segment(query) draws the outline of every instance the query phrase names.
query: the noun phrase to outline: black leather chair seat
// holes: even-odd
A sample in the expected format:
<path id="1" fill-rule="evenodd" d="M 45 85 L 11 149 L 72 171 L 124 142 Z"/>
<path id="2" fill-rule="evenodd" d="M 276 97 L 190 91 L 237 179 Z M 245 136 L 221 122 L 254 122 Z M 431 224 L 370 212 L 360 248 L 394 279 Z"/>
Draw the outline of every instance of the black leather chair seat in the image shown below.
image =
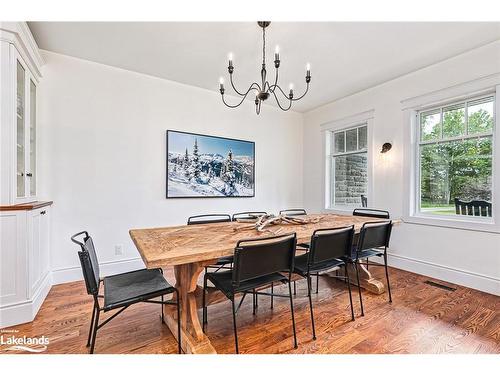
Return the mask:
<path id="1" fill-rule="evenodd" d="M 106 311 L 119 307 L 161 296 L 167 293 L 171 293 L 175 290 L 165 279 L 159 268 L 157 269 L 144 269 L 107 277 L 103 279 L 104 289 L 104 304 L 103 309 Z"/>
<path id="2" fill-rule="evenodd" d="M 384 251 L 379 249 L 371 248 L 373 249 L 367 249 L 363 250 L 357 254 L 356 252 L 356 248 L 353 248 L 351 256 L 352 259 L 356 259 L 357 256 L 360 259 L 366 258 L 374 256 L 382 256 L 384 253 Z"/>
<path id="3" fill-rule="evenodd" d="M 235 293 L 243 291 L 251 290 L 257 287 L 275 282 L 286 282 L 287 278 L 283 274 L 279 273 L 274 273 L 264 276 L 241 282 L 239 287 L 233 288 L 232 281 L 232 271 L 224 271 L 222 272 L 216 272 L 207 274 L 207 279 L 209 280 L 220 290 L 229 298 Z"/>
<path id="4" fill-rule="evenodd" d="M 295 257 L 294 264 L 294 272 L 302 276 L 307 276 L 307 266 L 308 254 L 303 254 Z M 339 266 L 345 264 L 345 261 L 341 259 L 334 259 L 336 260 L 331 260 L 324 262 L 315 264 L 314 266 L 310 268 L 310 272 L 317 272 L 322 271 Z"/>

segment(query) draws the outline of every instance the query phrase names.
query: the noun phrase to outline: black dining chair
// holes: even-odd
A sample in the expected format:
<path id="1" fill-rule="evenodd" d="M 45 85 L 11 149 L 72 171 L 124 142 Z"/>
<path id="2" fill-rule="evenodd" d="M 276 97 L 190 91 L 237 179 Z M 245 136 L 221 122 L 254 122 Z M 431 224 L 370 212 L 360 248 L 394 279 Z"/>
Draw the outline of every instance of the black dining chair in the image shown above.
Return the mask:
<path id="1" fill-rule="evenodd" d="M 230 214 L 204 214 L 202 215 L 197 215 L 189 217 L 187 221 L 187 225 L 198 225 L 218 223 L 232 222 Z M 205 267 L 206 272 L 209 268 L 214 268 L 218 270 L 226 268 L 229 268 L 233 261 L 233 256 L 226 256 L 218 259 L 218 261 L 214 265 L 210 265 Z"/>
<path id="2" fill-rule="evenodd" d="M 187 221 L 187 225 L 206 224 L 214 223 L 231 222 L 231 216 L 228 214 L 205 214 L 201 215 L 197 215 L 189 217 Z"/>
<path id="3" fill-rule="evenodd" d="M 366 259 L 367 263 L 372 266 L 384 266 L 385 270 L 389 298 L 389 302 L 392 302 L 392 298 L 389 277 L 387 259 L 387 249 L 389 245 L 392 228 L 392 220 L 387 221 L 364 223 L 359 234 L 357 245 L 353 248 L 350 261 L 355 264 L 357 283 L 360 301 L 361 315 L 364 316 L 364 312 L 358 267 L 361 259 Z M 381 264 L 373 262 L 368 262 L 368 259 L 375 256 L 384 258 L 384 264 Z"/>
<path id="4" fill-rule="evenodd" d="M 365 195 L 361 195 L 361 203 L 363 208 L 366 208 L 368 204 L 368 201 L 366 196 Z"/>
<path id="5" fill-rule="evenodd" d="M 312 299 L 311 295 L 312 283 L 311 277 L 321 271 L 325 271 L 340 267 L 344 267 L 345 271 L 345 276 L 334 276 L 347 281 L 352 320 L 355 320 L 349 274 L 348 271 L 348 260 L 351 255 L 352 244 L 354 235 L 354 225 L 348 227 L 321 229 L 315 230 L 311 238 L 310 252 L 295 257 L 294 268 L 295 273 L 307 279 L 309 304 L 310 308 L 313 335 L 313 339 L 316 339 Z"/>
<path id="6" fill-rule="evenodd" d="M 295 216 L 307 215 L 307 213 L 305 209 L 285 209 L 285 210 L 278 211 L 280 215 Z"/>
<path id="7" fill-rule="evenodd" d="M 280 216 L 281 215 L 292 216 L 300 216 L 307 215 L 307 211 L 304 209 L 286 209 L 284 210 L 279 211 Z M 309 250 L 310 244 L 308 243 L 298 243 L 297 245 L 298 249 L 304 251 L 305 249 L 306 253 Z M 316 277 L 316 283 L 317 285 L 316 290 L 316 294 L 318 293 L 319 289 L 318 285 L 319 283 L 319 274 L 317 274 Z M 296 295 L 296 283 L 294 280 L 293 285 L 294 295 Z"/>
<path id="8" fill-rule="evenodd" d="M 248 212 L 241 212 L 233 214 L 232 219 L 232 221 L 236 221 L 239 219 L 256 219 L 261 216 L 266 215 L 267 215 L 267 212 L 259 211 L 250 211 Z"/>
<path id="9" fill-rule="evenodd" d="M 80 246 L 81 250 L 78 253 L 88 294 L 93 296 L 94 302 L 90 328 L 86 346 L 91 348 L 89 353 L 93 354 L 98 330 L 130 306 L 139 302 L 156 303 L 161 305 L 161 319 L 164 324 L 163 305 L 173 305 L 177 306 L 178 330 L 178 353 L 181 353 L 181 324 L 179 297 L 177 289 L 169 284 L 165 279 L 161 268 L 138 270 L 104 277 L 101 281 L 98 260 L 93 241 L 86 230 L 72 236 L 71 241 Z M 120 308 L 120 310 L 99 324 L 100 313 L 110 311 Z M 164 301 L 164 295 L 176 293 L 176 301 Z M 99 295 L 100 283 L 103 282 L 104 295 Z M 98 300 L 103 299 L 102 306 Z M 153 300 L 160 297 L 161 301 Z"/>
<path id="10" fill-rule="evenodd" d="M 354 208 L 352 215 L 355 216 L 373 217 L 374 218 L 389 219 L 390 217 L 389 212 L 384 210 L 373 209 L 369 208 L 356 208 L 355 210 Z"/>
<path id="11" fill-rule="evenodd" d="M 208 314 L 206 303 L 207 280 L 209 281 L 230 300 L 232 305 L 233 323 L 236 353 L 239 353 L 236 315 L 245 297 L 248 293 L 256 295 L 265 295 L 273 297 L 284 297 L 289 299 L 290 304 L 294 341 L 294 348 L 298 347 L 297 342 L 293 304 L 290 280 L 294 265 L 296 242 L 296 233 L 272 237 L 256 238 L 238 241 L 234 254 L 234 268 L 229 271 L 206 273 L 204 277 L 204 284 L 202 304 L 203 308 L 203 331 L 206 332 Z M 260 292 L 259 289 L 268 287 L 272 283 L 279 283 L 288 284 L 288 295 Z M 235 303 L 235 296 L 244 293 L 237 309 Z"/>

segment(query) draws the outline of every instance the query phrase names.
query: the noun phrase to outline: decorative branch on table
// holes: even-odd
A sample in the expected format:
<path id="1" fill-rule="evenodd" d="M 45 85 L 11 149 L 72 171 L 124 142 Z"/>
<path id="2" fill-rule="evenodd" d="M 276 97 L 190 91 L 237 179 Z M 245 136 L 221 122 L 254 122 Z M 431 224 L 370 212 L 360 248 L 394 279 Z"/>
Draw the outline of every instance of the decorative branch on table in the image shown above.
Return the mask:
<path id="1" fill-rule="evenodd" d="M 237 219 L 237 222 L 245 223 L 250 222 L 253 224 L 240 227 L 234 227 L 233 230 L 235 231 L 244 230 L 255 229 L 260 232 L 268 231 L 274 234 L 278 234 L 284 229 L 279 227 L 277 231 L 272 231 L 267 227 L 274 225 L 281 225 L 285 224 L 292 225 L 300 225 L 318 223 L 324 217 L 320 216 L 313 217 L 303 216 L 298 217 L 298 216 L 277 215 L 268 214 L 249 219 Z"/>

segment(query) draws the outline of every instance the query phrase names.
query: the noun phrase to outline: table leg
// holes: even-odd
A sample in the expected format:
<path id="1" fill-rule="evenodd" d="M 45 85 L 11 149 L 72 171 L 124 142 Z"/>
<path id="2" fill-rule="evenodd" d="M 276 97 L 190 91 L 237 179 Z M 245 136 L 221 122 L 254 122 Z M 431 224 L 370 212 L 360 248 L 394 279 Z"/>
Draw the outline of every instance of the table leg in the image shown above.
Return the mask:
<path id="1" fill-rule="evenodd" d="M 174 270 L 176 281 L 176 287 L 179 292 L 181 303 L 181 333 L 182 339 L 181 344 L 182 348 L 185 353 L 201 354 L 206 353 L 216 353 L 216 352 L 209 339 L 203 332 L 198 316 L 198 309 L 196 296 L 199 292 L 197 284 L 198 277 L 203 270 L 205 265 L 213 264 L 213 260 L 209 262 L 198 262 L 174 266 Z M 177 316 L 175 307 L 167 305 L 164 307 L 165 321 L 174 336 L 177 340 Z"/>
<path id="2" fill-rule="evenodd" d="M 367 268 L 363 265 L 359 263 L 358 268 L 361 287 L 373 293 L 378 294 L 383 294 L 385 291 L 385 285 L 379 280 L 373 277 Z M 349 273 L 351 277 L 351 283 L 356 285 L 356 278 L 352 276 L 357 274 L 353 264 L 349 264 Z M 342 268 L 338 270 L 340 276 L 344 276 L 344 269 Z M 334 273 L 331 274 L 334 276 Z"/>

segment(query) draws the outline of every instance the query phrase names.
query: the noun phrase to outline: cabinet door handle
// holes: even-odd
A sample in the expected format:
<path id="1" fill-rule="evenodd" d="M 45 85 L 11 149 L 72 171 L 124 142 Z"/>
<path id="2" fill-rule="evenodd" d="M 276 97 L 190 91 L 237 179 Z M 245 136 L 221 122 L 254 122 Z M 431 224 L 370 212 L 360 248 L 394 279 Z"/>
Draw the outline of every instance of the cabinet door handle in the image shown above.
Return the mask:
<path id="1" fill-rule="evenodd" d="M 44 210 L 40 212 L 41 215 L 45 215 L 46 213 L 46 211 Z"/>
<path id="2" fill-rule="evenodd" d="M 26 173 L 27 178 L 28 177 L 32 177 L 32 173 Z"/>

